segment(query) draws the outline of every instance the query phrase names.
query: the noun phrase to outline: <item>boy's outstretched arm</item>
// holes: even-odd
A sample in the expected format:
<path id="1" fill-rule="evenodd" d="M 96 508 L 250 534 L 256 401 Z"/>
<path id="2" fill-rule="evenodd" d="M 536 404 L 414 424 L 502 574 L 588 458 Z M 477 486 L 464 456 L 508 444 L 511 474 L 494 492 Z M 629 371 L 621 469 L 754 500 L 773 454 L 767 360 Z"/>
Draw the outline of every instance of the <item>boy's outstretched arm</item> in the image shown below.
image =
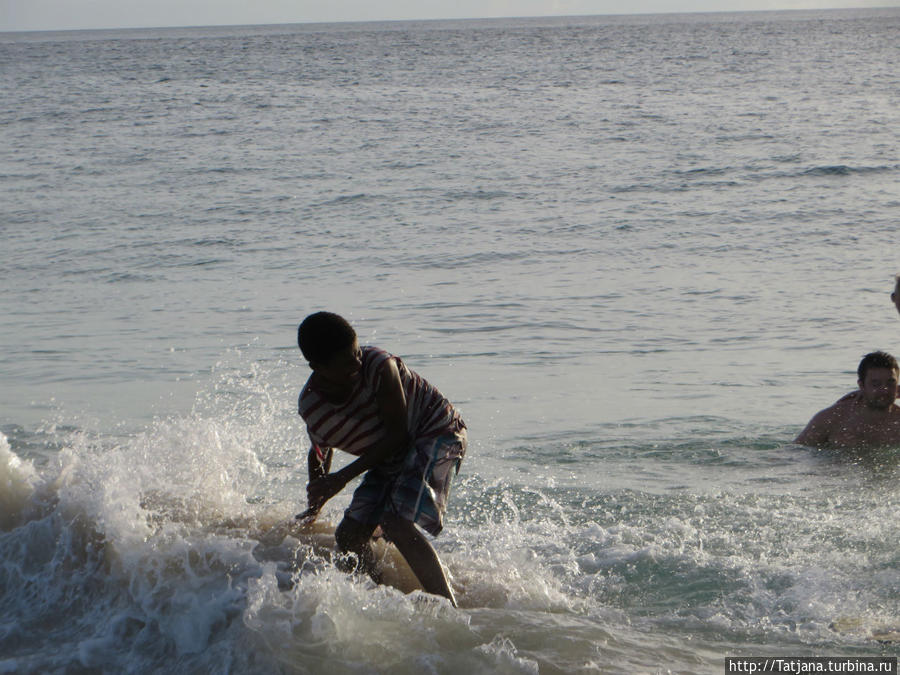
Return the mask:
<path id="1" fill-rule="evenodd" d="M 311 441 L 311 446 L 308 455 L 308 474 L 310 480 L 321 477 L 329 473 L 333 454 L 333 449 L 329 447 L 321 447 Z"/>
<path id="2" fill-rule="evenodd" d="M 328 474 L 330 470 L 333 454 L 333 448 L 319 446 L 310 438 L 310 447 L 307 459 L 309 482 L 319 479 Z M 308 508 L 304 511 L 296 515 L 295 519 L 312 522 L 318 514 L 323 503 L 315 504 L 308 499 Z"/>
<path id="3" fill-rule="evenodd" d="M 350 464 L 336 472 L 322 474 L 314 479 L 312 472 L 307 490 L 309 504 L 318 510 L 329 499 L 341 491 L 352 479 L 374 467 L 390 460 L 397 454 L 406 450 L 408 443 L 407 404 L 395 359 L 388 359 L 382 366 L 381 380 L 376 395 L 378 413 L 384 424 L 386 433 L 383 439 L 376 445 Z"/>

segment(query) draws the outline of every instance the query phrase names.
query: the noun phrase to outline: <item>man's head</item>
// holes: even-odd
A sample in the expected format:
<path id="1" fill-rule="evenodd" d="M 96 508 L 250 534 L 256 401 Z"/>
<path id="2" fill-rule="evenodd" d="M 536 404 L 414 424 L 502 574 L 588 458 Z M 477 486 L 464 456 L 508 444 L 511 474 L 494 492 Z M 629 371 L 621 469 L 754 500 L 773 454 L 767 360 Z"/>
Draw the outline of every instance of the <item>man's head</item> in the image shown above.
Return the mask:
<path id="1" fill-rule="evenodd" d="M 895 276 L 895 284 L 893 292 L 891 294 L 891 299 L 897 309 L 898 313 L 900 313 L 900 273 Z"/>
<path id="2" fill-rule="evenodd" d="M 306 317 L 298 327 L 298 344 L 304 357 L 313 369 L 334 376 L 350 376 L 359 371 L 359 351 L 356 333 L 352 327 L 342 316 L 329 312 L 317 312 Z"/>
<path id="3" fill-rule="evenodd" d="M 875 351 L 864 356 L 858 367 L 858 384 L 865 403 L 872 408 L 887 409 L 893 404 L 897 396 L 898 381 L 900 381 L 900 367 L 894 357 L 882 351 Z"/>

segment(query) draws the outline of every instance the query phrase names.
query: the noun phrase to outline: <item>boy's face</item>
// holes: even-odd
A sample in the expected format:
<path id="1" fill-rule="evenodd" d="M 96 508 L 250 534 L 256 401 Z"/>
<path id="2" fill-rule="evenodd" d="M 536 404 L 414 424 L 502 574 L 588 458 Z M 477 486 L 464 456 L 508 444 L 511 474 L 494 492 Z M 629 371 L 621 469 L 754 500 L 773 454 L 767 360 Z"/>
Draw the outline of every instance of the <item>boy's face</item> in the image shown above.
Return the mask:
<path id="1" fill-rule="evenodd" d="M 314 362 L 309 363 L 311 367 L 317 375 L 334 384 L 346 384 L 356 380 L 360 375 L 362 352 L 356 340 L 350 346 L 338 352 L 328 361 L 324 363 Z"/>

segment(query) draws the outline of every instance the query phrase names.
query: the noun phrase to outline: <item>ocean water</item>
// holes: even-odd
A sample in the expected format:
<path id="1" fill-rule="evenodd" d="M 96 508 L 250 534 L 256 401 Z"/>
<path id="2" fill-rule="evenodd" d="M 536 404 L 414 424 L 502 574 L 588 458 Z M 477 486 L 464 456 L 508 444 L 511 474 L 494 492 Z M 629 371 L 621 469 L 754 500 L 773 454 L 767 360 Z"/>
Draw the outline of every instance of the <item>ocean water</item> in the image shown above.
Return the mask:
<path id="1" fill-rule="evenodd" d="M 0 34 L 0 432 L 0 673 L 722 673 L 728 655 L 897 656 L 900 648 L 871 640 L 873 632 L 900 625 L 898 454 L 839 456 L 790 444 L 811 415 L 854 387 L 858 358 L 872 349 L 900 350 L 900 321 L 888 297 L 900 265 L 896 242 L 900 212 L 900 9 Z M 304 506 L 306 436 L 294 406 L 308 371 L 294 343 L 297 321 L 322 308 L 351 318 L 362 339 L 402 356 L 460 407 L 472 441 L 436 546 L 452 578 L 461 607 L 340 574 L 322 541 L 279 526 Z M 350 498 L 342 494 L 326 506 L 324 520 L 336 522 Z"/>

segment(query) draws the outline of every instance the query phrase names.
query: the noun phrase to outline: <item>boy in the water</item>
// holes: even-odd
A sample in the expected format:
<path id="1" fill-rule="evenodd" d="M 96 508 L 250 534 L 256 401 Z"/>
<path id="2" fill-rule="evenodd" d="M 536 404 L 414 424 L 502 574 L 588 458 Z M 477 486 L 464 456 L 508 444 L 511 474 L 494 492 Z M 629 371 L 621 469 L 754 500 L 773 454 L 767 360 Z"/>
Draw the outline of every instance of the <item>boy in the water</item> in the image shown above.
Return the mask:
<path id="1" fill-rule="evenodd" d="M 311 446 L 308 456 L 309 482 L 307 487 L 308 511 L 298 517 L 314 518 L 326 501 L 338 493 L 355 477 L 365 474 L 334 534 L 339 550 L 357 555 L 356 567 L 380 582 L 379 571 L 369 541 L 379 524 L 386 537 L 397 546 L 426 592 L 446 597 L 455 606 L 455 598 L 435 550 L 418 527 L 436 536 L 441 530 L 452 478 L 458 471 L 467 446 L 466 427 L 458 413 L 436 388 L 405 366 L 399 358 L 372 346 L 359 347 L 354 329 L 340 315 L 320 311 L 305 318 L 298 328 L 298 344 L 313 372 L 299 395 L 299 412 L 306 423 Z M 359 456 L 356 460 L 336 472 L 329 472 L 334 448 Z"/>

